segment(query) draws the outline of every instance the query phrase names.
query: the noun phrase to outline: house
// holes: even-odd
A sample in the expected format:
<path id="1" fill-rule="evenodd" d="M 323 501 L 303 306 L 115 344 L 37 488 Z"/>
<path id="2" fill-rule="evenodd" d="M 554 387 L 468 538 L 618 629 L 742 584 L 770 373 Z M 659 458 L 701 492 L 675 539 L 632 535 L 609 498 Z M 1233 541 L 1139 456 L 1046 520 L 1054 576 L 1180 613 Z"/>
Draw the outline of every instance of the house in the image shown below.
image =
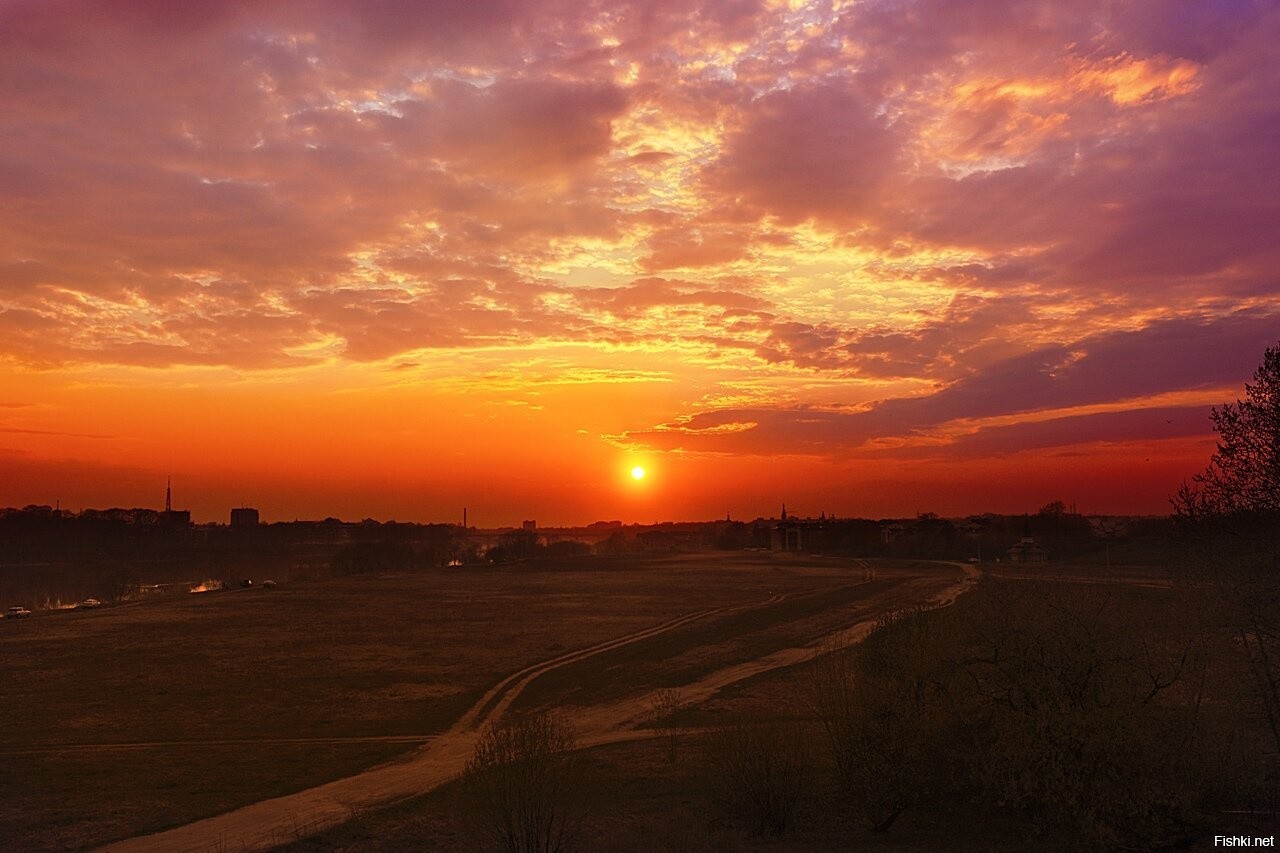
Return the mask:
<path id="1" fill-rule="evenodd" d="M 1031 564 L 1041 564 L 1046 562 L 1048 557 L 1047 550 L 1035 542 L 1034 536 L 1024 535 L 1019 542 L 1007 550 L 1007 558 L 1010 563 Z"/>

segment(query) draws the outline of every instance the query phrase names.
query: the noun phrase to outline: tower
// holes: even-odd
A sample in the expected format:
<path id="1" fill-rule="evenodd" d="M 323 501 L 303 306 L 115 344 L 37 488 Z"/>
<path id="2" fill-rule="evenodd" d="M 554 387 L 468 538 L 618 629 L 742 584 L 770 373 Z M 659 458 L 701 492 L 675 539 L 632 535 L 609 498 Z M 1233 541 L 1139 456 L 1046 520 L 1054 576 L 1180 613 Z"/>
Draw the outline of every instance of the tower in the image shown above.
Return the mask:
<path id="1" fill-rule="evenodd" d="M 780 520 L 783 521 L 787 521 L 787 513 L 785 503 L 782 504 Z"/>
<path id="2" fill-rule="evenodd" d="M 165 512 L 169 514 L 172 510 L 171 499 L 171 477 L 167 478 L 165 501 Z"/>

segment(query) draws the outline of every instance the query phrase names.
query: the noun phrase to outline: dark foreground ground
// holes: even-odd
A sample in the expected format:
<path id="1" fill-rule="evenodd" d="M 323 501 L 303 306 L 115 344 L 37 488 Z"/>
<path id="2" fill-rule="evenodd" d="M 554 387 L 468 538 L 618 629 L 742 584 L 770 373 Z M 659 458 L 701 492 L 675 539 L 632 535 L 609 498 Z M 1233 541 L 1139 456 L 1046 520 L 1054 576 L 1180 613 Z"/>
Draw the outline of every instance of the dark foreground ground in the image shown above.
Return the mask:
<path id="1" fill-rule="evenodd" d="M 521 667 L 697 611 L 753 605 L 752 613 L 730 612 L 564 670 L 520 696 L 521 707 L 612 698 L 656 679 L 677 681 L 822 635 L 871 612 L 908 604 L 956 579 L 955 568 L 909 566 L 883 571 L 869 584 L 863 565 L 831 559 L 734 554 L 647 558 L 593 558 L 484 570 L 281 584 L 272 590 L 224 591 L 86 611 L 50 613 L 0 626 L 0 701 L 9 720 L 0 730 L 0 839 L 23 850 L 80 848 L 170 827 L 353 773 L 404 752 L 448 728 L 490 686 Z"/>
<path id="2" fill-rule="evenodd" d="M 551 709 L 587 728 L 601 711 L 660 687 L 680 687 L 793 650 L 817 645 L 840 630 L 933 601 L 965 575 L 957 564 L 839 560 L 751 553 L 640 558 L 589 558 L 492 570 L 319 581 L 43 616 L 0 627 L 0 700 L 14 722 L 0 730 L 0 848 L 77 849 L 174 827 L 351 774 L 402 755 L 450 729 L 491 687 L 524 667 L 627 635 L 642 638 L 541 672 L 514 692 L 495 717 Z M 757 675 L 747 675 L 680 708 L 674 758 L 666 736 L 593 747 L 579 753 L 583 785 L 575 799 L 576 850 L 1092 850 L 1084 835 L 990 800 L 958 795 L 932 778 L 888 832 L 871 832 L 836 781 L 813 691 L 813 648 Z M 302 813 L 276 838 L 298 850 L 493 849 L 462 785 L 455 781 L 391 806 L 359 810 L 351 820 L 322 831 Z M 1213 732 L 1226 732 L 1233 785 L 1186 804 L 1189 820 L 1167 845 L 1211 850 L 1214 832 L 1268 832 L 1267 816 L 1227 814 L 1235 804 L 1258 810 L 1252 759 L 1260 748 L 1256 718 L 1229 711 L 1248 705 L 1229 653 L 1215 647 L 1199 694 Z M 753 833 L 718 767 L 716 732 L 741 722 L 783 726 L 805 754 L 802 797 L 781 836 Z M 1161 574 L 1072 566 L 1032 579 L 1007 567 L 994 569 L 1006 585 L 1041 591 L 1017 606 L 1053 609 L 1078 594 L 1088 607 L 1123 597 L 1126 611 L 1151 615 L 1142 628 L 1173 650 L 1185 626 L 1170 596 L 1183 595 Z M 973 638 L 949 622 L 926 657 L 942 660 Z M 248 843 L 224 831 L 190 849 L 239 850 Z M 892 652 L 889 659 L 928 668 L 919 654 Z M 981 610 L 967 603 L 956 618 L 969 625 Z"/>
<path id="3" fill-rule="evenodd" d="M 945 713 L 925 717 L 928 740 L 913 741 L 892 723 L 876 731 L 908 745 L 896 754 L 902 765 L 870 779 L 872 789 L 907 783 L 909 803 L 887 831 L 872 831 L 852 791 L 837 781 L 829 739 L 814 701 L 814 666 L 798 664 L 745 680 L 680 713 L 674 744 L 660 725 L 658 738 L 586 749 L 578 755 L 579 788 L 563 803 L 578 823 L 570 849 L 585 851 L 828 851 L 859 850 L 932 851 L 1213 850 L 1216 834 L 1268 839 L 1280 833 L 1280 787 L 1264 724 L 1247 688 L 1247 674 L 1210 609 L 1206 591 L 1149 570 L 1113 571 L 1080 565 L 1055 567 L 1038 575 L 1002 566 L 991 573 L 997 577 L 952 609 L 910 617 L 868 640 L 867 659 L 887 654 L 896 672 L 883 679 L 872 666 L 862 674 L 875 689 L 890 690 L 941 662 L 953 677 L 989 640 L 1001 645 L 1027 692 L 1061 704 L 1037 717 L 1038 707 L 984 717 L 982 724 L 1003 727 L 997 738 L 1024 738 L 990 763 L 992 774 L 1019 768 L 1025 779 L 993 781 L 965 764 L 964 749 Z M 352 821 L 280 848 L 294 852 L 423 849 L 475 851 L 495 849 L 492 815 L 479 813 L 464 779 L 395 806 L 355 816 Z M 725 776 L 723 733 L 745 720 L 787 740 L 784 750 L 802 753 L 795 806 L 782 833 L 760 832 L 738 799 L 742 787 Z M 969 694 L 934 707 L 976 709 Z M 1089 686 L 1075 696 L 1054 694 L 1062 686 Z"/>

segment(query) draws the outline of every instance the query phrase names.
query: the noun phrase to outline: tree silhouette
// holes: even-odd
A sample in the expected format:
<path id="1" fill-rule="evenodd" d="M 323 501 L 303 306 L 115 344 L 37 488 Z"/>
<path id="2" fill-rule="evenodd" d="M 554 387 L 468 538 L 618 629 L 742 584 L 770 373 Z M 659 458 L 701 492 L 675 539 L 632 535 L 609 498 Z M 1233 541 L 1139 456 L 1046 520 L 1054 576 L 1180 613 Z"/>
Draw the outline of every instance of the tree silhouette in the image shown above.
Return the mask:
<path id="1" fill-rule="evenodd" d="M 1256 695 L 1277 746 L 1280 750 L 1280 345 L 1267 349 L 1251 383 L 1246 384 L 1246 398 L 1213 409 L 1211 416 L 1219 443 L 1208 467 L 1181 488 L 1173 501 L 1175 514 L 1213 588 L 1218 590 L 1223 612 L 1253 676 Z"/>
<path id="2" fill-rule="evenodd" d="M 1038 515 L 1045 516 L 1061 516 L 1066 514 L 1067 509 L 1065 503 L 1061 500 L 1055 500 L 1039 508 Z"/>
<path id="3" fill-rule="evenodd" d="M 675 764 L 677 757 L 678 739 L 680 731 L 679 716 L 684 707 L 679 691 L 674 688 L 662 688 L 654 693 L 650 701 L 651 714 L 655 725 L 662 732 L 667 747 L 669 763 Z"/>
<path id="4" fill-rule="evenodd" d="M 1275 514 L 1280 511 L 1280 345 L 1266 350 L 1262 364 L 1255 373 L 1253 382 L 1245 386 L 1246 398 L 1212 410 L 1211 418 L 1218 437 L 1217 449 L 1205 471 L 1195 476 L 1192 485 L 1184 486 L 1174 504 L 1183 515 Z"/>
<path id="5" fill-rule="evenodd" d="M 569 847 L 578 829 L 583 791 L 580 767 L 574 756 L 575 734 L 565 719 L 549 714 L 535 714 L 490 726 L 477 742 L 472 758 L 467 764 L 464 780 L 469 796 L 469 803 L 482 830 L 506 853 L 560 853 Z"/>

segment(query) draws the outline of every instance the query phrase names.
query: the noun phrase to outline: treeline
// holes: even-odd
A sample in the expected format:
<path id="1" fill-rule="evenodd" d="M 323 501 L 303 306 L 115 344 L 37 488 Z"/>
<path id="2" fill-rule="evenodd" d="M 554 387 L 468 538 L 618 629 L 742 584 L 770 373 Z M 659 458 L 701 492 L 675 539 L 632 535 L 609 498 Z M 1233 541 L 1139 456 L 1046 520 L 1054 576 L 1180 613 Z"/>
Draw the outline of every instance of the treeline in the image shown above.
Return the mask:
<path id="1" fill-rule="evenodd" d="M 36 506 L 0 511 L 0 602 L 37 609 L 61 606 L 93 596 L 105 601 L 119 601 L 157 592 L 154 586 L 213 579 L 232 587 L 247 579 L 284 580 L 350 574 L 437 568 L 454 560 L 478 559 L 455 525 L 366 521 L 350 523 L 332 519 L 316 522 L 284 522 L 240 528 L 221 525 L 193 525 L 150 510 L 106 510 L 74 514 Z"/>
<path id="2" fill-rule="evenodd" d="M 1028 536 L 1047 551 L 1050 560 L 1139 565 L 1167 565 L 1177 550 L 1171 543 L 1176 524 L 1173 517 L 1091 517 L 1070 512 L 1059 502 L 1052 502 L 1033 515 L 982 514 L 954 520 L 927 513 L 908 519 L 845 519 L 833 518 L 794 520 L 784 523 L 768 519 L 745 522 L 722 521 L 622 528 L 591 548 L 597 554 L 634 552 L 769 549 L 780 547 L 780 531 L 788 527 L 798 532 L 801 552 L 862 557 L 993 561 L 1007 559 L 1007 550 Z M 514 531 L 509 543 L 504 539 L 501 550 L 489 552 L 503 558 L 517 554 L 527 557 L 547 553 L 536 546 L 536 537 L 531 531 Z"/>
<path id="3" fill-rule="evenodd" d="M 389 522 L 384 524 L 368 523 L 357 528 L 354 534 L 355 541 L 340 548 L 329 561 L 332 573 L 341 575 L 379 573 L 440 568 L 452 562 L 472 561 L 476 559 L 476 550 L 468 545 L 460 529 L 454 525 L 438 524 L 417 525 Z"/>
<path id="4" fill-rule="evenodd" d="M 230 564 L 281 573 L 291 565 L 328 566 L 343 572 L 379 571 L 385 568 L 423 568 L 458 563 L 507 562 L 541 556 L 567 556 L 592 553 L 766 549 L 777 546 L 778 521 L 675 523 L 622 527 L 594 545 L 565 539 L 548 543 L 539 531 L 518 529 L 502 534 L 495 545 L 483 550 L 454 525 L 386 522 L 298 521 L 245 528 L 165 522 L 163 514 L 145 510 L 113 510 L 75 515 L 45 507 L 0 510 L 0 564 L 98 564 L 115 562 L 168 563 L 193 569 Z M 1008 548 L 1028 534 L 1056 560 L 1110 560 L 1120 563 L 1162 563 L 1168 561 L 1174 518 L 1087 517 L 1069 512 L 1057 501 L 1034 514 L 1014 516 L 987 514 L 952 520 L 929 512 L 910 519 L 810 519 L 786 522 L 800 532 L 800 551 L 858 556 L 965 560 L 976 556 L 989 561 L 1004 558 Z"/>
<path id="5" fill-rule="evenodd" d="M 950 520 L 929 512 L 912 519 L 856 520 L 839 519 L 801 525 L 802 550 L 823 553 L 870 557 L 958 560 L 977 558 L 985 561 L 1006 560 L 1008 549 L 1027 535 L 1045 549 L 1050 560 L 1153 565 L 1166 564 L 1171 553 L 1170 536 L 1174 522 L 1168 517 L 1087 517 L 1060 509 L 1052 503 L 1036 514 L 1017 516 L 986 514 Z M 758 531 L 754 538 L 766 547 L 768 530 Z"/>
<path id="6" fill-rule="evenodd" d="M 188 527 L 156 523 L 138 524 L 123 514 L 142 511 L 123 511 L 120 518 L 91 515 L 74 515 L 43 506 L 33 506 L 22 509 L 0 509 L 0 566 L 24 563 L 81 563 L 105 560 L 146 559 L 178 559 L 188 552 L 191 544 Z"/>
<path id="7" fill-rule="evenodd" d="M 565 557 L 582 556 L 606 549 L 594 548 L 586 543 L 570 540 L 563 540 L 545 543 L 535 530 L 518 529 L 507 532 L 500 536 L 496 545 L 485 551 L 482 557 L 477 553 L 471 555 L 471 562 L 483 560 L 484 562 L 501 563 L 544 557 Z"/>

